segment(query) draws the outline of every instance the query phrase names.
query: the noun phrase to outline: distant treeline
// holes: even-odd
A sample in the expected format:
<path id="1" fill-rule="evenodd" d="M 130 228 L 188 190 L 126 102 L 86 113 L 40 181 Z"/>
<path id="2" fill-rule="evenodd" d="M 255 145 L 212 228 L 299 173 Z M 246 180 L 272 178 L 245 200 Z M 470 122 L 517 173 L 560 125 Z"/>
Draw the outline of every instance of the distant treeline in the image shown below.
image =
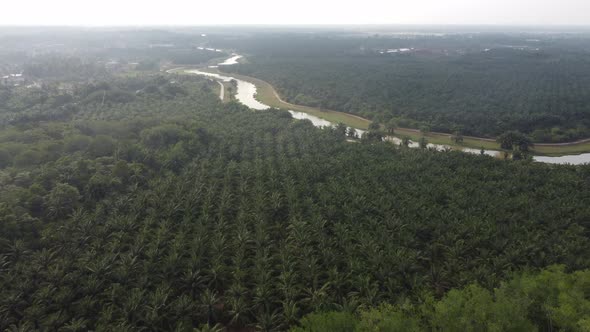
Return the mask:
<path id="1" fill-rule="evenodd" d="M 170 75 L 112 79 L 108 82 L 82 85 L 66 97 L 59 90 L 9 89 L 2 91 L 0 145 L 0 330 L 191 331 L 196 327 L 214 325 L 272 331 L 317 324 L 324 312 L 337 312 L 354 327 L 358 324 L 379 324 L 386 316 L 409 327 L 422 316 L 417 311 L 435 306 L 431 325 L 478 329 L 496 319 L 523 327 L 542 326 L 551 329 L 576 327 L 581 314 L 571 303 L 586 303 L 584 299 L 559 297 L 565 293 L 578 296 L 587 284 L 587 271 L 571 276 L 565 272 L 590 268 L 590 241 L 587 228 L 590 217 L 590 168 L 497 160 L 458 152 L 434 152 L 396 147 L 388 143 L 348 143 L 341 130 L 316 128 L 306 121 L 295 121 L 284 111 L 253 112 L 236 103 L 222 104 L 213 91 L 213 83 L 199 78 Z M 562 281 L 558 284 L 535 277 L 541 268 L 562 263 L 566 270 L 553 269 L 545 273 Z M 523 275 L 530 288 L 505 288 L 516 283 L 513 272 L 530 269 L 533 276 Z M 445 313 L 473 317 L 464 321 L 445 320 Z M 544 298 L 537 289 L 557 289 Z M 535 303 L 556 298 L 563 302 Z M 491 294 L 510 294 L 493 299 Z"/>
<path id="2" fill-rule="evenodd" d="M 122 68 L 144 71 L 158 71 L 162 63 L 170 63 L 180 65 L 191 65 L 202 64 L 214 58 L 222 58 L 228 54 L 202 49 L 209 46 L 208 39 L 195 31 L 191 30 L 181 33 L 174 31 L 151 29 L 93 29 L 87 30 L 76 28 L 49 28 L 45 29 L 29 28 L 13 29 L 0 27 L 0 76 L 10 73 L 23 73 L 28 82 L 32 80 L 45 80 L 77 81 L 105 80 L 107 76 L 106 71 L 120 72 Z"/>
<path id="3" fill-rule="evenodd" d="M 590 137 L 590 38 L 584 35 L 563 36 L 462 34 L 462 35 L 409 37 L 365 36 L 294 36 L 250 38 L 240 45 L 251 54 L 246 64 L 225 69 L 265 79 L 278 88 L 279 92 L 290 102 L 352 113 L 383 122 L 393 119 L 402 127 L 415 127 L 427 126 L 435 131 L 450 132 L 460 131 L 468 135 L 494 137 L 508 130 L 518 130 L 529 135 L 537 142 L 561 142 Z M 398 53 L 386 53 L 396 49 Z M 408 48 L 404 53 L 399 48 Z"/>

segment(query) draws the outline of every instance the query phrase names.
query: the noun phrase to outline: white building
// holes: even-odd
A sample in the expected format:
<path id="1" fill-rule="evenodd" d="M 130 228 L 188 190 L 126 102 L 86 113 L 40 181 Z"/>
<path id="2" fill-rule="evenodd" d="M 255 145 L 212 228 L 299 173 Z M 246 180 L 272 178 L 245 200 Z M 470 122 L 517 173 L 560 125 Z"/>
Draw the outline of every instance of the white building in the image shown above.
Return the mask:
<path id="1" fill-rule="evenodd" d="M 6 75 L 1 77 L 0 82 L 1 85 L 12 86 L 19 86 L 24 84 L 25 83 L 25 79 L 22 73 L 18 74 L 12 74 Z"/>

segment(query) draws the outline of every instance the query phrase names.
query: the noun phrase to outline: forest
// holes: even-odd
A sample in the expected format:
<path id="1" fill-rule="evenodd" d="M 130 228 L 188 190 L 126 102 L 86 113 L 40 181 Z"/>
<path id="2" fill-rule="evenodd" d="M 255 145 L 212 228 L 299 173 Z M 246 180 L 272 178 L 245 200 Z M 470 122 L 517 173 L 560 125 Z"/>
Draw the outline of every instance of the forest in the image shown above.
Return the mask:
<path id="1" fill-rule="evenodd" d="M 590 327 L 588 317 L 588 302 L 585 298 L 589 277 L 589 270 L 566 274 L 563 266 L 552 266 L 539 273 L 525 273 L 516 275 L 491 292 L 476 284 L 472 284 L 460 290 L 454 289 L 450 291 L 439 301 L 431 297 L 426 297 L 417 305 L 406 301 L 396 305 L 382 304 L 376 307 L 362 308 L 358 313 L 331 311 L 308 314 L 301 321 L 301 326 L 291 330 L 295 332 L 308 331 L 326 332 L 349 331 L 409 331 L 413 332 L 424 331 L 524 331 L 547 330 L 554 324 L 564 331 L 586 331 Z M 540 326 L 534 322 L 545 322 Z M 547 322 L 552 319 L 555 323 Z"/>
<path id="2" fill-rule="evenodd" d="M 509 161 L 451 151 L 441 152 L 400 147 L 384 142 L 365 141 L 351 144 L 340 130 L 314 128 L 310 122 L 293 120 L 288 112 L 276 110 L 254 112 L 234 102 L 222 104 L 214 92 L 217 83 L 190 76 L 155 73 L 133 77 L 111 76 L 108 81 L 80 84 L 72 94 L 56 89 L 13 87 L 1 89 L 0 124 L 0 329 L 15 331 L 231 331 L 369 331 L 434 330 L 447 331 L 552 330 L 587 331 L 590 312 L 590 240 L 588 230 L 590 215 L 590 166 L 555 166 L 525 161 Z"/>
<path id="3" fill-rule="evenodd" d="M 243 40 L 238 49 L 250 56 L 247 63 L 223 69 L 265 80 L 272 84 L 286 100 L 294 103 L 356 114 L 383 123 L 393 120 L 401 127 L 417 128 L 430 127 L 433 131 L 451 133 L 460 131 L 467 135 L 492 138 L 512 129 L 530 135 L 535 142 L 567 142 L 590 137 L 590 80 L 590 35 L 582 33 L 577 34 L 453 33 L 438 35 L 339 34 L 326 32 L 314 34 L 308 33 L 274 34 L 258 36 Z M 222 39 L 218 43 L 231 43 Z"/>
<path id="4" fill-rule="evenodd" d="M 162 65 L 196 65 L 227 55 L 222 50 L 212 51 L 206 38 L 191 30 L 182 32 L 173 30 L 151 29 L 146 30 L 126 29 L 96 29 L 82 30 L 74 28 L 23 28 L 12 30 L 6 27 L 0 27 L 0 76 L 12 73 L 24 73 L 28 81 L 59 82 L 64 83 L 96 81 L 107 81 L 112 73 L 129 72 L 136 70 L 148 72 L 159 71 Z"/>

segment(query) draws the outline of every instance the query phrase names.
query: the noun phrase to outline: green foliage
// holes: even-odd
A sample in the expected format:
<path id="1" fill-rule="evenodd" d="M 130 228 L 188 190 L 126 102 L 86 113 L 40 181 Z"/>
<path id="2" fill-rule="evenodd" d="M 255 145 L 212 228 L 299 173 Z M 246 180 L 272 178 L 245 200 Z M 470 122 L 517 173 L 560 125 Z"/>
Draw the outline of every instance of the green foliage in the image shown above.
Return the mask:
<path id="1" fill-rule="evenodd" d="M 126 161 L 122 160 L 119 160 L 114 166 L 112 170 L 112 175 L 122 180 L 127 180 L 129 176 L 130 176 L 132 171 L 129 167 Z"/>
<path id="2" fill-rule="evenodd" d="M 93 140 L 89 137 L 84 135 L 74 135 L 76 136 L 67 137 L 64 141 L 64 147 L 65 151 L 72 153 L 79 151 L 86 151 L 91 144 Z"/>
<path id="3" fill-rule="evenodd" d="M 205 324 L 201 326 L 201 327 L 193 329 L 193 332 L 223 332 L 224 330 L 223 326 L 221 324 L 217 324 L 212 326 L 208 324 Z"/>
<path id="4" fill-rule="evenodd" d="M 456 144 L 462 144 L 464 140 L 464 138 L 461 132 L 459 131 L 455 131 L 451 137 L 451 140 Z"/>
<path id="5" fill-rule="evenodd" d="M 398 119 L 398 126 L 420 129 L 427 124 L 434 131 L 451 133 L 461 126 L 464 135 L 495 137 L 506 131 L 515 130 L 531 135 L 536 142 L 564 142 L 590 136 L 590 112 L 587 106 L 590 101 L 590 57 L 587 52 L 590 41 L 589 35 L 580 34 L 575 38 L 568 38 L 558 34 L 520 34 L 495 32 L 478 34 L 458 33 L 437 36 L 357 35 L 289 33 L 288 37 L 272 34 L 258 35 L 238 41 L 232 40 L 231 48 L 238 44 L 243 52 L 250 54 L 248 63 L 223 69 L 263 79 L 271 83 L 285 99 L 298 104 L 324 108 L 356 114 L 371 119 L 381 119 L 384 123 L 393 118 Z M 388 53 L 387 49 L 414 48 L 411 52 Z"/>
<path id="6" fill-rule="evenodd" d="M 186 132 L 183 132 L 182 128 L 176 125 L 167 124 L 143 130 L 140 135 L 143 144 L 148 147 L 154 149 L 164 148 L 174 144 L 178 142 L 182 138 L 186 136 Z"/>
<path id="7" fill-rule="evenodd" d="M 313 312 L 340 311 L 348 314 L 332 314 L 333 320 L 312 316 L 323 328 L 395 329 L 403 325 L 412 328 L 441 312 L 472 312 L 503 328 L 496 319 L 508 303 L 525 309 L 513 310 L 535 324 L 544 319 L 526 299 L 530 292 L 533 303 L 551 303 L 552 321 L 584 326 L 585 298 L 545 301 L 534 287 L 522 296 L 502 298 L 494 291 L 517 270 L 564 263 L 574 271 L 590 267 L 590 243 L 586 229 L 590 174 L 585 167 L 506 162 L 462 153 L 401 149 L 374 139 L 368 144 L 350 144 L 337 128 L 316 129 L 308 121 L 295 121 L 284 111 L 252 112 L 236 103 L 222 104 L 200 78 L 172 76 L 113 80 L 109 84 L 131 93 L 153 84 L 161 92 L 173 77 L 185 92 L 169 98 L 147 92 L 123 103 L 102 103 L 101 99 L 80 104 L 87 94 L 76 95 L 63 108 L 73 107 L 48 122 L 43 102 L 31 96 L 22 99 L 34 106 L 0 110 L 3 119 L 17 119 L 0 129 L 0 147 L 14 157 L 31 150 L 40 154 L 33 162 L 13 162 L 0 171 L 0 331 L 12 326 L 46 330 L 184 330 L 220 324 L 226 327 L 284 330 L 296 325 L 300 318 Z M 481 285 L 483 301 L 464 291 L 447 299 L 450 289 L 461 289 L 478 281 Z M 430 293 L 444 300 L 422 307 L 419 294 Z M 580 294 L 586 283 L 572 281 L 573 288 Z M 368 319 L 353 324 L 359 310 Z M 393 305 L 402 299 L 409 299 L 404 305 Z M 392 303 L 391 307 L 377 307 L 382 303 Z"/>
<path id="8" fill-rule="evenodd" d="M 21 167 L 21 168 L 33 166 L 38 165 L 42 160 L 42 153 L 36 150 L 31 149 L 23 151 L 14 157 L 14 165 L 17 167 Z"/>
<path id="9" fill-rule="evenodd" d="M 446 331 L 533 331 L 535 326 L 526 318 L 526 306 L 517 299 L 512 298 L 507 294 L 497 292 L 496 297 L 488 291 L 476 285 L 471 285 L 461 290 L 451 290 L 441 301 L 436 304 L 432 324 L 437 330 Z"/>
<path id="10" fill-rule="evenodd" d="M 102 199 L 108 195 L 112 191 L 120 184 L 119 180 L 110 176 L 110 174 L 103 174 L 98 172 L 89 179 L 85 188 L 85 191 L 91 200 L 97 201 Z"/>
<path id="11" fill-rule="evenodd" d="M 421 125 L 419 129 L 422 134 L 422 135 L 426 135 L 426 134 L 430 133 L 431 129 L 431 127 L 427 125 Z"/>
<path id="12" fill-rule="evenodd" d="M 428 146 L 428 142 L 427 140 L 424 136 L 420 138 L 419 143 L 419 147 L 422 149 L 426 149 Z"/>
<path id="13" fill-rule="evenodd" d="M 97 135 L 90 144 L 88 148 L 90 155 L 94 157 L 101 157 L 108 156 L 112 155 L 115 149 L 116 141 L 112 137 L 104 135 Z"/>
<path id="14" fill-rule="evenodd" d="M 8 166 L 12 164 L 12 158 L 10 154 L 7 150 L 3 149 L 0 149 L 0 168 L 3 168 Z"/>
<path id="15" fill-rule="evenodd" d="M 291 329 L 292 332 L 352 332 L 356 331 L 356 327 L 357 321 L 352 314 L 344 312 L 327 312 L 329 313 L 311 314 L 303 317 L 300 323 L 302 326 Z"/>
<path id="16" fill-rule="evenodd" d="M 516 277 L 501 287 L 506 292 L 506 296 L 511 296 L 515 298 L 525 298 L 531 300 L 528 309 L 528 317 L 539 324 L 539 329 L 557 328 L 572 331 L 587 331 L 590 314 L 590 297 L 589 293 L 590 275 L 590 270 L 579 271 L 569 274 L 565 273 L 564 266 L 554 266 L 543 271 L 539 274 L 524 274 Z"/>
<path id="17" fill-rule="evenodd" d="M 552 266 L 537 273 L 519 273 L 498 288 L 490 291 L 476 284 L 472 284 L 462 289 L 452 289 L 441 299 L 436 301 L 431 297 L 422 298 L 417 304 L 406 302 L 401 305 L 393 305 L 385 304 L 365 310 L 361 310 L 359 314 L 351 318 L 350 314 L 340 313 L 348 318 L 347 326 L 354 326 L 353 331 L 548 331 L 556 330 L 563 331 L 587 331 L 590 306 L 590 296 L 588 296 L 588 285 L 590 281 L 590 270 L 577 271 L 569 274 L 564 272 L 564 266 Z M 338 312 L 329 313 L 314 313 L 303 318 L 301 323 L 307 331 L 333 331 L 325 326 L 325 321 L 338 321 Z"/>
<path id="18" fill-rule="evenodd" d="M 379 131 L 381 129 L 381 125 L 378 121 L 374 121 L 370 123 L 368 129 L 371 131 Z"/>
<path id="19" fill-rule="evenodd" d="M 77 188 L 63 183 L 58 183 L 49 193 L 46 199 L 47 208 L 50 214 L 54 217 L 63 217 L 73 212 L 73 211 L 78 205 L 80 197 L 80 194 Z"/>
<path id="20" fill-rule="evenodd" d="M 397 121 L 396 121 L 393 119 L 389 120 L 385 126 L 388 134 L 392 135 L 395 133 L 395 129 L 396 129 L 398 125 L 397 126 Z"/>
<path id="21" fill-rule="evenodd" d="M 364 132 L 361 138 L 362 143 L 363 142 L 370 143 L 377 143 L 382 141 L 383 139 L 383 134 L 379 131 L 370 130 L 365 132 Z"/>
<path id="22" fill-rule="evenodd" d="M 519 132 L 515 131 L 510 131 L 504 133 L 497 138 L 497 141 L 500 145 L 502 149 L 519 151 L 522 152 L 528 152 L 533 145 L 532 141 L 525 135 Z"/>
<path id="23" fill-rule="evenodd" d="M 399 308 L 389 305 L 384 304 L 378 307 L 363 311 L 360 312 L 359 322 L 355 331 L 362 332 L 371 332 L 375 331 L 384 332 L 403 332 L 419 332 L 424 330 L 421 326 L 419 319 L 411 316 L 411 314 L 404 312 L 403 308 Z"/>

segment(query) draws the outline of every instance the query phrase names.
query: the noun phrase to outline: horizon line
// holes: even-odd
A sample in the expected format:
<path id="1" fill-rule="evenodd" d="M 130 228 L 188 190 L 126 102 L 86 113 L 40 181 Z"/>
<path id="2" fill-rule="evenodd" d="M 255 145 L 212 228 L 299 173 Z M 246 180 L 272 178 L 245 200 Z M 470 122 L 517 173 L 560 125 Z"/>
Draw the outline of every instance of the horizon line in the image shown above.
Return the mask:
<path id="1" fill-rule="evenodd" d="M 9 27 L 28 27 L 35 28 L 39 27 L 46 28 L 97 28 L 120 27 L 239 27 L 246 26 L 253 27 L 257 26 L 268 27 L 347 27 L 370 26 L 400 26 L 423 27 L 528 27 L 532 28 L 553 27 L 564 27 L 562 28 L 581 27 L 590 28 L 590 24 L 568 24 L 556 23 L 540 24 L 518 23 L 512 23 L 508 24 L 504 23 L 406 23 L 212 23 L 200 24 L 178 23 L 150 23 L 132 24 L 134 23 L 124 24 L 115 23 L 109 24 L 26 24 L 0 23 L 0 28 Z"/>

